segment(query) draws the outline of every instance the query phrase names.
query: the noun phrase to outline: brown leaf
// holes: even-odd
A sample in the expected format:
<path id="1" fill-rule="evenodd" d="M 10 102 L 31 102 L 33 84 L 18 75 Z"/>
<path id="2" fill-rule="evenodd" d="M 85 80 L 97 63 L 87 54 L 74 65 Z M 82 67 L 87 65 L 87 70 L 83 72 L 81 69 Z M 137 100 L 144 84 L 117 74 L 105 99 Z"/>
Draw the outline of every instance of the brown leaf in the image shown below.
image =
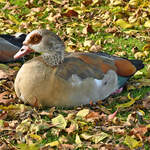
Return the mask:
<path id="1" fill-rule="evenodd" d="M 6 144 L 7 143 L 0 143 L 0 150 L 8 150 L 8 148 Z"/>
<path id="2" fill-rule="evenodd" d="M 102 46 L 100 45 L 93 45 L 92 47 L 91 45 L 90 51 L 94 52 L 98 52 L 98 51 L 102 50 Z"/>
<path id="3" fill-rule="evenodd" d="M 143 100 L 143 108 L 148 109 L 149 111 L 150 107 L 150 92 Z"/>
<path id="4" fill-rule="evenodd" d="M 91 112 L 87 115 L 86 114 L 86 118 L 88 121 L 92 121 L 97 120 L 101 117 L 100 116 L 98 112 L 93 112 L 95 111 Z"/>
<path id="5" fill-rule="evenodd" d="M 92 27 L 93 26 L 88 24 L 88 26 L 85 26 L 82 31 L 83 34 L 92 33 L 94 33 L 95 32 Z"/>
<path id="6" fill-rule="evenodd" d="M 143 136 L 144 138 L 145 132 L 146 134 L 148 130 L 146 126 L 140 126 L 136 128 L 133 128 L 130 133 L 130 135 L 134 135 L 140 139 L 142 142 L 143 140 Z"/>
<path id="7" fill-rule="evenodd" d="M 105 32 L 110 33 L 114 33 L 118 31 L 117 27 L 113 26 L 115 27 L 105 29 Z"/>
<path id="8" fill-rule="evenodd" d="M 87 28 L 87 32 L 90 33 L 94 33 L 95 32 L 92 27 L 92 25 L 88 25 Z"/>
<path id="9" fill-rule="evenodd" d="M 82 2 L 84 3 L 83 4 L 86 6 L 88 6 L 94 2 L 91 0 L 86 0 Z"/>
<path id="10" fill-rule="evenodd" d="M 68 10 L 67 12 L 63 14 L 64 16 L 69 17 L 78 17 L 78 13 L 76 11 L 72 10 Z"/>
<path id="11" fill-rule="evenodd" d="M 121 126 L 110 126 L 106 129 L 109 131 L 115 132 L 115 133 L 123 135 L 127 133 L 126 132 L 125 129 Z"/>
<path id="12" fill-rule="evenodd" d="M 42 7 L 38 7 L 36 8 L 32 8 L 31 11 L 35 12 L 39 12 L 43 11 L 43 8 Z"/>
<path id="13" fill-rule="evenodd" d="M 0 79 L 7 78 L 8 78 L 9 75 L 6 71 L 0 70 Z"/>
<path id="14" fill-rule="evenodd" d="M 76 147 L 74 145 L 70 144 L 61 144 L 60 147 L 60 149 L 68 150 L 72 150 Z"/>
<path id="15" fill-rule="evenodd" d="M 7 118 L 7 116 L 8 112 L 4 111 L 0 114 L 0 120 L 3 120 Z"/>
<path id="16" fill-rule="evenodd" d="M 138 119 L 137 121 L 136 115 L 137 113 L 136 112 L 132 112 L 132 113 L 128 115 L 127 120 L 124 125 L 126 126 L 130 126 L 135 125 L 136 122 L 137 124 Z"/>
<path id="17" fill-rule="evenodd" d="M 76 125 L 75 124 L 71 124 L 69 128 L 66 128 L 66 132 L 69 134 L 76 130 Z"/>
<path id="18" fill-rule="evenodd" d="M 10 98 L 9 97 L 9 93 L 10 92 L 6 91 L 2 93 L 0 93 L 0 103 L 7 105 L 8 104 L 11 102 L 14 102 L 14 99 Z"/>

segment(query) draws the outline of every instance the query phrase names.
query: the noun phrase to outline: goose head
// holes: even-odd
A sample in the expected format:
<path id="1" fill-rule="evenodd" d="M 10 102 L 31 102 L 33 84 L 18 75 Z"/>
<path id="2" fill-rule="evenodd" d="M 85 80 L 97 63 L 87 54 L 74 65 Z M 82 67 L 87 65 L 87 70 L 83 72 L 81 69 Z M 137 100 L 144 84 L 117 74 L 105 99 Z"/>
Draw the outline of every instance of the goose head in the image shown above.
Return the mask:
<path id="1" fill-rule="evenodd" d="M 37 52 L 42 54 L 43 56 L 47 58 L 47 57 L 54 58 L 52 57 L 57 57 L 61 59 L 62 62 L 62 60 L 64 55 L 65 45 L 64 47 L 64 42 L 54 33 L 48 30 L 44 29 L 37 29 L 28 34 L 25 40 L 24 40 L 22 48 L 14 55 L 14 59 L 17 59 L 24 56 L 29 53 L 33 52 Z"/>

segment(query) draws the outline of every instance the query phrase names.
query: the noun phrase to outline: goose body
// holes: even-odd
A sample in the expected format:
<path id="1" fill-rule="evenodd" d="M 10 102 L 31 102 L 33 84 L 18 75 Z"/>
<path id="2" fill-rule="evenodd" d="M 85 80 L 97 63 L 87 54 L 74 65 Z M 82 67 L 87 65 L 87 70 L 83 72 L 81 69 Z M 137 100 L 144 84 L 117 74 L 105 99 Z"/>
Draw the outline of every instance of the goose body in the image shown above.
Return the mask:
<path id="1" fill-rule="evenodd" d="M 23 41 L 23 46 L 20 50 L 13 58 L 19 58 L 32 51 L 42 52 L 43 54 L 30 60 L 23 65 L 19 71 L 16 77 L 14 85 L 17 96 L 23 101 L 30 104 L 34 106 L 71 106 L 83 104 L 88 104 L 91 100 L 95 102 L 98 100 L 102 100 L 106 98 L 118 89 L 123 86 L 128 79 L 139 69 L 143 68 L 142 61 L 135 60 L 133 61 L 113 56 L 103 53 L 78 53 L 64 54 L 65 47 L 64 44 L 59 37 L 52 32 L 48 30 L 35 30 L 28 34 L 24 42 Z"/>

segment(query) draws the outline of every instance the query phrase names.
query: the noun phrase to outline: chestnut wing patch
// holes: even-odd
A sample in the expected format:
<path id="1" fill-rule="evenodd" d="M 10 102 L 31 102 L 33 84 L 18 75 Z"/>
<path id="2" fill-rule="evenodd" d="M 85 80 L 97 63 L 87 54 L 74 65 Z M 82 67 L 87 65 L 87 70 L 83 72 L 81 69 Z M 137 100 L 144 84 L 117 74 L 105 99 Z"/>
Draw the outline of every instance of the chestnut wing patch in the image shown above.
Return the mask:
<path id="1" fill-rule="evenodd" d="M 121 76 L 129 76 L 133 75 L 136 71 L 136 67 L 129 61 L 124 59 L 119 59 L 114 61 L 115 63 L 116 68 L 117 66 L 117 74 Z"/>
<path id="2" fill-rule="evenodd" d="M 68 80 L 73 74 L 76 74 L 78 76 L 82 79 L 84 79 L 90 77 L 98 79 L 102 79 L 104 77 L 104 73 L 102 72 L 100 68 L 92 64 L 88 64 L 82 60 L 76 57 L 67 57 L 64 59 L 64 63 L 60 64 L 56 69 L 56 75 L 64 79 L 64 80 Z"/>

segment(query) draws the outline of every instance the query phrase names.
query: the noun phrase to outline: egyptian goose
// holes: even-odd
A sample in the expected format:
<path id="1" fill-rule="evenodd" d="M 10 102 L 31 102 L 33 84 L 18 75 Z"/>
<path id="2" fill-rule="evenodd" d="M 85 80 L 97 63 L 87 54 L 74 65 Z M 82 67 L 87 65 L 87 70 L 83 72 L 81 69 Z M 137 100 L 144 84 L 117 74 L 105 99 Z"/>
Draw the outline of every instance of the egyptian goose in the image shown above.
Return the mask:
<path id="1" fill-rule="evenodd" d="M 22 47 L 22 43 L 24 40 L 26 35 L 24 34 L 20 34 L 12 35 L 2 34 L 4 35 L 0 35 L 0 62 L 7 62 L 15 60 L 13 58 L 13 57 L 15 53 L 17 53 L 18 50 Z"/>
<path id="2" fill-rule="evenodd" d="M 88 104 L 91 100 L 94 102 L 105 99 L 119 88 L 139 69 L 144 67 L 141 60 L 129 60 L 113 56 L 103 53 L 98 54 L 92 53 L 78 53 L 64 54 L 65 49 L 64 42 L 54 33 L 48 30 L 44 29 L 39 29 L 33 31 L 27 35 L 22 47 L 18 53 L 13 57 L 16 59 L 26 54 L 35 51 L 43 54 L 28 61 L 22 66 L 17 75 L 15 81 L 14 85 L 17 96 L 24 102 L 34 106 L 72 106 L 82 104 Z"/>

